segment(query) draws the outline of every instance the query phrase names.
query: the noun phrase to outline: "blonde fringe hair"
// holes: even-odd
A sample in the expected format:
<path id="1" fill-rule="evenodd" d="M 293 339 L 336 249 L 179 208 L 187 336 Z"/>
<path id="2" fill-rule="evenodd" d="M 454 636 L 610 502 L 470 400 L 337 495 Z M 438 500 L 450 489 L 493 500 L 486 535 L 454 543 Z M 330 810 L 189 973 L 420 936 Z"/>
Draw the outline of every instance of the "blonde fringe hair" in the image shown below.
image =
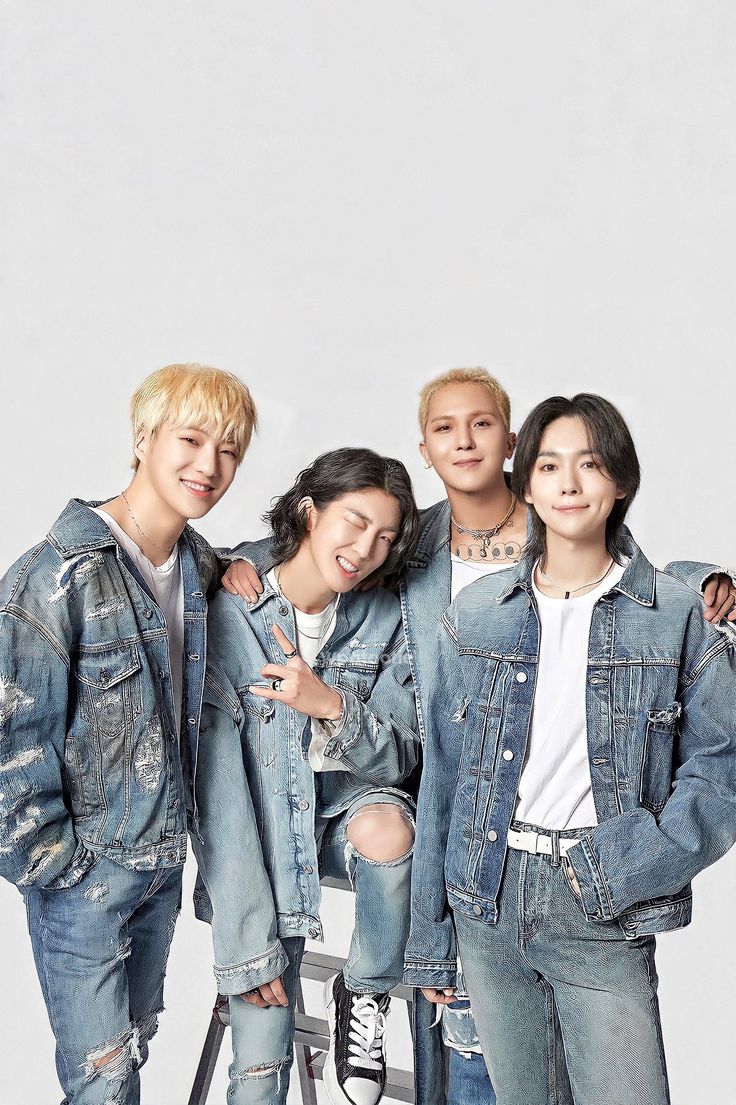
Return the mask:
<path id="1" fill-rule="evenodd" d="M 468 383 L 478 384 L 484 387 L 494 399 L 507 429 L 510 429 L 511 408 L 509 395 L 499 382 L 482 367 L 458 368 L 449 370 L 431 380 L 421 389 L 418 414 L 420 430 L 424 434 L 428 419 L 431 402 L 435 395 L 443 388 L 449 385 Z"/>
<path id="2" fill-rule="evenodd" d="M 254 401 L 247 387 L 239 378 L 228 372 L 196 363 L 167 365 L 148 376 L 136 390 L 131 399 L 130 412 L 134 443 L 138 442 L 142 433 L 147 432 L 152 438 L 165 422 L 177 427 L 188 426 L 207 431 L 219 440 L 234 443 L 239 464 L 245 455 L 253 433 L 257 428 L 257 413 Z M 139 465 L 138 458 L 134 454 L 132 466 L 135 471 Z"/>

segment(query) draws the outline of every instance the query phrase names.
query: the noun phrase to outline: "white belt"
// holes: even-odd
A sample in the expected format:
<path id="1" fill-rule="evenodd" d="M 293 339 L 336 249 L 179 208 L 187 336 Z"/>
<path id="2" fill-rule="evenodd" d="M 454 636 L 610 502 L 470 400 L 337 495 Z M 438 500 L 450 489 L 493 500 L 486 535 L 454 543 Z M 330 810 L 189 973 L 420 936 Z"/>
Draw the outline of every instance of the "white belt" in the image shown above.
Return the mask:
<path id="1" fill-rule="evenodd" d="M 553 855 L 553 844 L 552 837 L 531 831 L 517 831 L 510 829 L 508 833 L 507 844 L 512 849 L 525 851 L 534 854 Z M 559 854 L 564 855 L 580 841 L 577 839 L 559 839 Z"/>

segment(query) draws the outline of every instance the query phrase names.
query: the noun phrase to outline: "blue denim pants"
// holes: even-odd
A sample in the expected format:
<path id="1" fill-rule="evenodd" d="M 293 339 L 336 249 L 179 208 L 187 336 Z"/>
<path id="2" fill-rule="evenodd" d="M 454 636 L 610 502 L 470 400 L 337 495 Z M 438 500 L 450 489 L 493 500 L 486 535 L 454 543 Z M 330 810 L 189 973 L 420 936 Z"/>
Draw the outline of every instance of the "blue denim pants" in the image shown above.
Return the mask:
<path id="1" fill-rule="evenodd" d="M 466 990 L 462 970 L 458 970 L 457 1000 L 442 1009 L 443 1041 L 448 1050 L 448 1070 L 447 1105 L 496 1105 L 496 1098 L 481 1051 L 473 1014 Z"/>
<path id="2" fill-rule="evenodd" d="M 66 1097 L 63 1105 L 140 1105 L 139 1070 L 148 1057 L 148 1042 L 157 1030 L 157 1016 L 163 1007 L 163 987 L 168 954 L 181 903 L 181 867 L 145 872 L 131 871 L 101 856 L 76 886 L 61 890 L 33 890 L 26 895 L 28 922 L 37 972 L 56 1044 L 56 1070 Z"/>
<path id="3" fill-rule="evenodd" d="M 458 944 L 478 1032 L 499 1105 L 610 1105 L 613 1100 L 632 1105 L 670 1105 L 659 1014 L 653 936 L 627 940 L 618 922 L 589 923 L 565 873 L 564 860 L 556 865 L 550 857 L 509 850 L 502 885 L 498 923 L 492 926 L 454 913 Z"/>
<path id="4" fill-rule="evenodd" d="M 378 863 L 365 859 L 350 844 L 347 837 L 347 823 L 366 805 L 387 802 L 401 806 L 408 818 L 412 816 L 410 802 L 399 795 L 385 792 L 370 792 L 355 801 L 341 817 L 317 820 L 321 877 L 345 878 L 347 874 L 355 891 L 355 924 L 349 955 L 343 971 L 347 988 L 356 993 L 386 992 L 399 983 L 403 973 L 403 958 L 409 927 L 411 853 L 393 862 Z M 230 1070 L 229 1105 L 285 1105 L 292 1063 L 296 986 L 304 945 L 304 938 L 281 938 L 290 963 L 282 980 L 290 1003 L 287 1007 L 258 1008 L 239 997 L 230 998 L 230 1021 L 232 1030 L 233 1060 Z"/>

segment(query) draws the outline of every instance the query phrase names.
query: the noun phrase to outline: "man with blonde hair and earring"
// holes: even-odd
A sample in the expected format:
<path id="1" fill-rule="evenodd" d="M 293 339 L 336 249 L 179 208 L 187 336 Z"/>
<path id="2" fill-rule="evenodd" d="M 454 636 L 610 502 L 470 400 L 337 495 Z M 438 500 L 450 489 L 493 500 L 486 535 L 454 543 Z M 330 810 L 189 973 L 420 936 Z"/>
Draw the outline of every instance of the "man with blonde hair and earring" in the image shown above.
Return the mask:
<path id="1" fill-rule="evenodd" d="M 134 476 L 124 491 L 100 505 L 72 498 L 45 539 L 10 568 L 0 586 L 0 874 L 18 886 L 25 898 L 34 957 L 56 1044 L 56 1068 L 69 1105 L 139 1105 L 139 1074 L 162 1007 L 167 956 L 181 902 L 181 874 L 186 852 L 187 823 L 197 831 L 193 778 L 205 667 L 207 594 L 217 582 L 217 559 L 209 546 L 186 522 L 205 516 L 229 488 L 256 426 L 256 409 L 246 385 L 229 373 L 198 365 L 170 365 L 148 376 L 131 398 Z"/>

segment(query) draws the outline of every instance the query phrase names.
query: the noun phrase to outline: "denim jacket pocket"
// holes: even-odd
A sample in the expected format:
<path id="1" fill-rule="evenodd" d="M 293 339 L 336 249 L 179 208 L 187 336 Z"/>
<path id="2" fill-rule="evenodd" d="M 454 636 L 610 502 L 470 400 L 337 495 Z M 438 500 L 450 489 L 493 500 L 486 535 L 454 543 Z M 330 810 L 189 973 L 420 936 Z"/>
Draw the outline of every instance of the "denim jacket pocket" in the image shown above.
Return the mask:
<path id="1" fill-rule="evenodd" d="M 80 653 L 77 664 L 76 674 L 80 685 L 80 710 L 85 720 L 106 736 L 115 736 L 140 716 L 142 708 L 140 671 L 141 664 L 137 649 L 134 645 L 115 646 L 102 652 Z"/>
<path id="2" fill-rule="evenodd" d="M 675 702 L 664 709 L 648 711 L 643 747 L 639 794 L 641 806 L 656 814 L 663 809 L 670 795 L 672 778 L 672 765 L 674 745 L 681 708 L 679 703 Z"/>
<path id="3" fill-rule="evenodd" d="M 260 764 L 264 767 L 270 767 L 276 759 L 276 731 L 277 727 L 274 722 L 274 716 L 276 705 L 274 700 L 262 698 L 243 688 L 238 691 L 239 699 L 245 712 L 251 719 L 246 727 L 250 740 L 254 738 L 253 743 L 257 748 Z"/>
<path id="4" fill-rule="evenodd" d="M 370 695 L 373 683 L 373 677 L 366 671 L 344 668 L 337 673 L 336 686 L 341 687 L 351 692 L 362 701 L 365 701 Z"/>

